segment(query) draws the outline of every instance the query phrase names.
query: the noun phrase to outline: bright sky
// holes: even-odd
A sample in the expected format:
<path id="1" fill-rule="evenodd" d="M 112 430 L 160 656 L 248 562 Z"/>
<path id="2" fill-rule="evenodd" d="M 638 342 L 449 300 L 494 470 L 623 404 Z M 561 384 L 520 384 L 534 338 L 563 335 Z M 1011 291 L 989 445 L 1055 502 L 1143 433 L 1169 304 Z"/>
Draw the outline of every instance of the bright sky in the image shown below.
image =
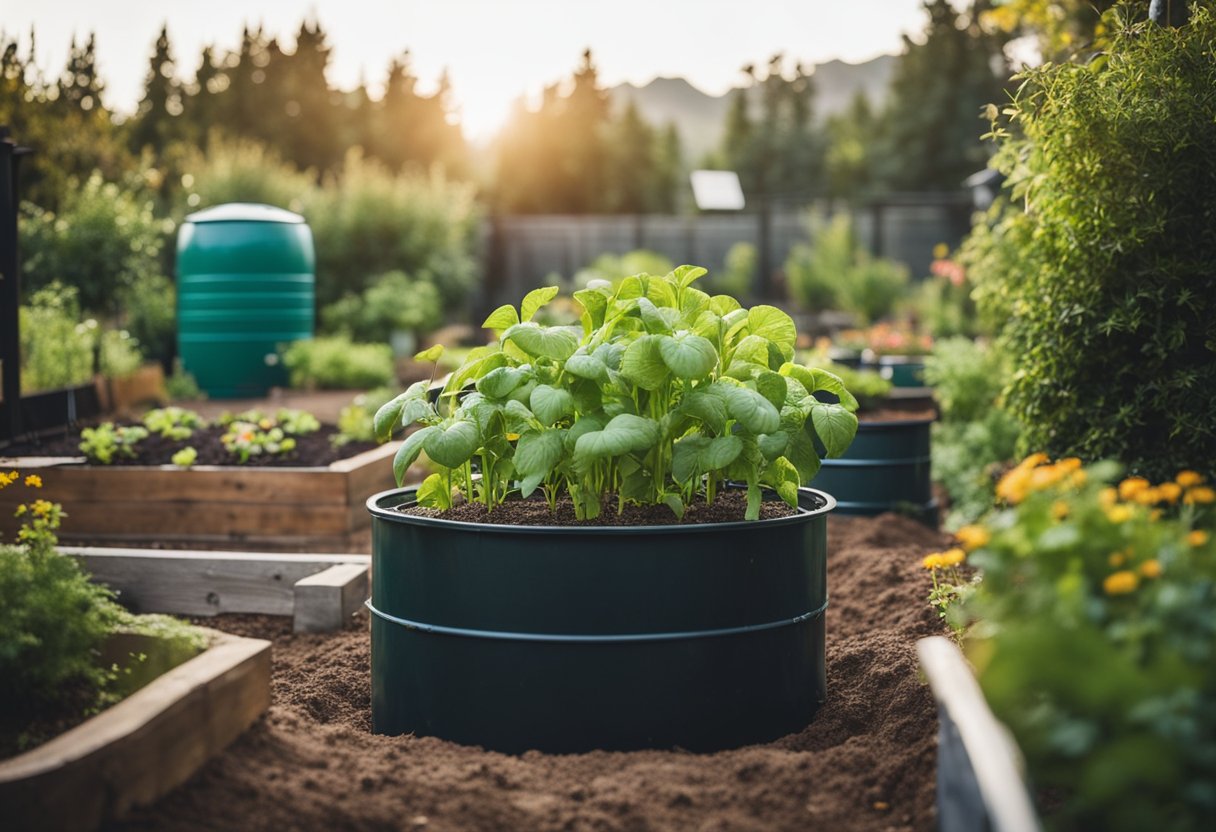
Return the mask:
<path id="1" fill-rule="evenodd" d="M 426 90 L 446 67 L 468 136 L 483 139 L 503 122 L 514 100 L 570 75 L 586 46 L 591 48 L 605 86 L 627 81 L 642 84 L 657 76 L 683 76 L 706 92 L 721 94 L 738 82 L 741 65 L 764 62 L 776 52 L 813 64 L 836 58 L 854 62 L 901 50 L 901 32 L 917 33 L 925 21 L 920 0 L 540 0 L 168 0 L 6 0 L 0 28 L 25 40 L 32 24 L 36 29 L 38 63 L 51 78 L 63 69 L 70 39 L 97 32 L 99 68 L 108 85 L 106 105 L 129 113 L 140 97 L 155 37 L 166 20 L 179 71 L 192 78 L 204 44 L 215 44 L 221 52 L 238 48 L 243 22 L 261 23 L 288 48 L 303 16 L 313 14 L 321 21 L 332 45 L 330 83 L 350 89 L 364 76 L 375 95 L 391 56 L 407 48 Z"/>

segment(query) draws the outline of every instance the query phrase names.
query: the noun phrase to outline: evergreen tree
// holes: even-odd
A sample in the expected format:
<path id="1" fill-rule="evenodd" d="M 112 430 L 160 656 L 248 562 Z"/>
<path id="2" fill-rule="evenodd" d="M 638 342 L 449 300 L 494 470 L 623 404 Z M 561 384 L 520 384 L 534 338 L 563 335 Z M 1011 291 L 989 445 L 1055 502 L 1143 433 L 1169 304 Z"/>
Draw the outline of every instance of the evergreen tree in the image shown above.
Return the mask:
<path id="1" fill-rule="evenodd" d="M 275 105 L 264 113 L 272 144 L 281 148 L 285 156 L 304 168 L 329 169 L 339 164 L 342 152 L 336 137 L 336 113 L 332 93 L 325 75 L 330 58 L 331 47 L 319 22 L 304 21 L 297 32 L 295 52 L 288 54 L 271 50 L 271 59 L 267 62 L 265 88 Z"/>
<path id="2" fill-rule="evenodd" d="M 863 92 L 857 91 L 847 110 L 828 119 L 825 130 L 826 134 L 825 177 L 829 197 L 854 199 L 862 195 L 871 185 L 873 159 L 871 155 L 877 120 L 869 101 Z"/>
<path id="3" fill-rule="evenodd" d="M 987 165 L 988 151 L 979 138 L 986 128 L 979 115 L 985 105 L 1005 100 L 1004 87 L 1008 77 L 1002 50 L 1003 40 L 982 30 L 977 16 L 989 5 L 985 0 L 977 0 L 966 18 L 960 16 L 947 0 L 930 0 L 924 5 L 929 17 L 923 43 L 905 38 L 906 46 L 894 75 L 873 156 L 875 177 L 880 185 L 891 190 L 951 190 L 959 188 L 964 178 Z"/>
<path id="4" fill-rule="evenodd" d="M 653 203 L 653 210 L 663 213 L 675 213 L 679 208 L 679 195 L 684 174 L 683 157 L 678 129 L 674 123 L 669 123 L 660 136 L 656 169 L 653 179 L 655 187 L 655 197 Z"/>
<path id="5" fill-rule="evenodd" d="M 180 118 L 183 108 L 181 83 L 177 78 L 166 25 L 162 29 L 156 42 L 145 84 L 145 90 L 136 112 L 131 129 L 130 142 L 132 149 L 137 152 L 146 147 L 151 147 L 155 153 L 160 154 L 169 142 L 180 135 Z"/>
<path id="6" fill-rule="evenodd" d="M 609 144 L 612 154 L 612 166 L 609 185 L 611 211 L 623 213 L 644 213 L 655 209 L 657 193 L 655 180 L 657 156 L 657 138 L 654 131 L 640 116 L 634 104 L 630 102 L 613 127 Z"/>

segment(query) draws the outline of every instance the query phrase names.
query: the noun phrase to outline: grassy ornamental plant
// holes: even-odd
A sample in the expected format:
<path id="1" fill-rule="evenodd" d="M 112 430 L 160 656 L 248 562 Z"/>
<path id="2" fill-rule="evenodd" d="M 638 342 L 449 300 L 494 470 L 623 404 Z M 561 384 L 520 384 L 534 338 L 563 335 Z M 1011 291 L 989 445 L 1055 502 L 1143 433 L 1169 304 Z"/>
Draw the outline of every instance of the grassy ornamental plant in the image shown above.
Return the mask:
<path id="1" fill-rule="evenodd" d="M 997 486 L 1002 505 L 982 521 L 958 530 L 958 548 L 928 556 L 923 565 L 934 573 L 934 603 L 956 627 L 967 627 L 968 651 L 993 710 L 1012 729 L 1026 757 L 1033 784 L 1050 792 L 1049 829 L 1206 830 L 1216 810 L 1216 545 L 1212 532 L 1215 491 L 1193 470 L 1156 485 L 1139 476 L 1112 484 L 1120 468 L 1113 462 L 1084 467 L 1076 457 L 1052 463 L 1038 453 L 1011 470 Z M 957 566 L 965 559 L 982 577 L 968 581 Z"/>
<path id="2" fill-rule="evenodd" d="M 614 283 L 596 280 L 573 295 L 582 308 L 581 326 L 541 326 L 532 318 L 558 294 L 557 286 L 530 291 L 518 309 L 507 304 L 494 311 L 483 325 L 499 334 L 497 343 L 475 349 L 450 377 L 434 405 L 427 396 L 429 382 L 419 382 L 377 411 L 376 434 L 385 438 L 397 425 L 421 424 L 404 442 L 393 463 L 397 480 L 423 451 L 438 469 L 417 491 L 419 504 L 445 510 L 458 494 L 492 509 L 514 492 L 526 498 L 539 490 L 553 509 L 561 495 L 569 495 L 579 519 L 596 519 L 607 496 L 615 496 L 619 511 L 627 501 L 668 505 L 678 518 L 695 498 L 712 502 L 727 480 L 746 484 L 747 519 L 758 519 L 764 487 L 796 507 L 798 487 L 809 483 L 820 467 L 820 455 L 843 455 L 857 430 L 856 401 L 835 374 L 793 363 L 796 330 L 791 317 L 775 307 L 760 305 L 745 310 L 733 297 L 703 293 L 693 285 L 707 270 L 685 265 L 663 276 L 636 274 Z M 838 396 L 840 404 L 822 403 L 815 393 Z M 435 361 L 438 348 L 419 355 Z"/>

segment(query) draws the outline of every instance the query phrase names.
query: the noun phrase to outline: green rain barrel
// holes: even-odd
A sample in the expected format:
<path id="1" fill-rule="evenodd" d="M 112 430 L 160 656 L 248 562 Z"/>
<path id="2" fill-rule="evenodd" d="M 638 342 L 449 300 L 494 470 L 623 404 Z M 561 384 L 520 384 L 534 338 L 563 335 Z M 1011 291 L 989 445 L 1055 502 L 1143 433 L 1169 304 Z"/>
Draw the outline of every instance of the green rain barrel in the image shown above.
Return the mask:
<path id="1" fill-rule="evenodd" d="M 177 254 L 178 304 L 178 346 L 183 368 L 195 377 L 201 389 L 214 398 L 259 397 L 271 387 L 285 384 L 288 376 L 277 355 L 281 344 L 311 337 L 314 333 L 315 255 L 311 231 L 301 216 L 272 206 L 256 204 L 226 204 L 189 215 L 179 230 Z"/>

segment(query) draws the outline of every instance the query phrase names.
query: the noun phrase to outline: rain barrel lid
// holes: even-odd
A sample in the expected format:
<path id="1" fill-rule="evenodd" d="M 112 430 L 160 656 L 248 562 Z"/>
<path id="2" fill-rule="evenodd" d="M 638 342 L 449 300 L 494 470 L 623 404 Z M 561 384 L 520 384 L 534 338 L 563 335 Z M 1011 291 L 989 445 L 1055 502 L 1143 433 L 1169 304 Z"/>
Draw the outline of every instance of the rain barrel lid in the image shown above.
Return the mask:
<path id="1" fill-rule="evenodd" d="M 301 215 L 270 205 L 250 203 L 231 203 L 212 207 L 186 216 L 185 221 L 190 223 L 227 222 L 261 222 L 287 224 L 301 224 L 306 221 Z"/>

